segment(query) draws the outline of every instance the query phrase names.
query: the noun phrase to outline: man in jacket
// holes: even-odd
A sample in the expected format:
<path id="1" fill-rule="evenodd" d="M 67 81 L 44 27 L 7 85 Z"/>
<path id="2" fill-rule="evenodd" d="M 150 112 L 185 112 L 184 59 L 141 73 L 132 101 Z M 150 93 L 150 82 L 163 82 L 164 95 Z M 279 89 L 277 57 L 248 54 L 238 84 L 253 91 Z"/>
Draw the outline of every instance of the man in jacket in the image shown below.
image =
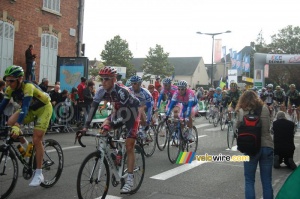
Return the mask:
<path id="1" fill-rule="evenodd" d="M 294 161 L 293 158 L 295 148 L 294 141 L 294 128 L 295 126 L 293 122 L 286 119 L 285 113 L 283 111 L 279 111 L 277 114 L 277 120 L 273 122 L 274 140 L 274 168 L 280 168 L 280 164 L 284 161 L 284 162 L 287 166 L 293 170 L 297 168 L 297 166 Z"/>

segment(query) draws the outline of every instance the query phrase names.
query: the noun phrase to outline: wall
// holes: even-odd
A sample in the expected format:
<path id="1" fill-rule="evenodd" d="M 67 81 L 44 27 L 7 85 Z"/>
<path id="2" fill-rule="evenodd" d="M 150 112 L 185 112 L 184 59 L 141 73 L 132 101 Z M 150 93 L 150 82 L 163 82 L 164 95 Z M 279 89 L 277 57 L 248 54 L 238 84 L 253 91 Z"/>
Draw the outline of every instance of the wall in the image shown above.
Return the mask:
<path id="1" fill-rule="evenodd" d="M 42 0 L 19 0 L 15 1 L 5 0 L 0 0 L 0 20 L 6 21 L 12 17 L 15 28 L 14 51 L 14 64 L 22 66 L 25 70 L 25 51 L 31 43 L 34 45 L 34 53 L 38 56 L 36 60 L 37 62 L 37 66 L 39 66 L 41 43 L 41 36 L 43 29 L 45 32 L 45 27 L 51 31 L 56 33 L 59 41 L 58 46 L 58 55 L 64 57 L 72 57 L 76 56 L 77 31 L 78 17 L 78 0 L 61 0 L 60 9 L 60 15 L 55 14 L 42 10 L 43 2 Z M 36 77 L 39 82 L 44 77 L 39 77 L 39 67 L 36 67 Z M 76 29 L 76 36 L 70 36 L 70 28 Z"/>

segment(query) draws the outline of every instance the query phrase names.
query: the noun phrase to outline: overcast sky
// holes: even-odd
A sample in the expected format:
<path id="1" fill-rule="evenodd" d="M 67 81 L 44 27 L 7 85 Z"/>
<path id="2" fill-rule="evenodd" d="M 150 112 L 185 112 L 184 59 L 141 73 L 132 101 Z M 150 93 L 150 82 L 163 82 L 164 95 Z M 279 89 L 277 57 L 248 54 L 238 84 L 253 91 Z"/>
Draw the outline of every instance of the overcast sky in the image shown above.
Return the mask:
<path id="1" fill-rule="evenodd" d="M 223 34 L 215 37 L 215 39 L 222 39 L 222 45 L 227 47 L 227 54 L 229 48 L 239 51 L 245 46 L 249 46 L 251 41 L 255 41 L 261 29 L 268 44 L 270 41 L 270 36 L 288 25 L 300 26 L 300 21 L 299 3 L 295 0 L 276 1 L 264 0 L 254 0 L 250 1 L 240 0 L 133 0 L 85 0 L 83 41 L 86 45 L 86 55 L 90 60 L 96 58 L 100 60 L 100 55 L 107 41 L 111 40 L 114 36 L 119 35 L 128 42 L 129 48 L 135 58 L 145 57 L 148 53 L 150 47 L 154 48 L 156 44 L 161 45 L 170 57 L 188 57 L 199 56 L 203 57 L 205 63 L 211 63 L 212 43 L 212 37 L 207 35 L 200 35 L 195 33 L 199 31 L 208 33 L 223 32 L 229 30 L 233 33 Z"/>

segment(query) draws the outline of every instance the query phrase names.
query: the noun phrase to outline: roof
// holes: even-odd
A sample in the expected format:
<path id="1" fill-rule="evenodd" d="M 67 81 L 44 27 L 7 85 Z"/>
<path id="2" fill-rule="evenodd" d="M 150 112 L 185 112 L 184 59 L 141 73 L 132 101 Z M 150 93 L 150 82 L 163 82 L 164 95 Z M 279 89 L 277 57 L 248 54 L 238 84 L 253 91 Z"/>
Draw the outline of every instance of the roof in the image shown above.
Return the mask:
<path id="1" fill-rule="evenodd" d="M 174 66 L 175 74 L 175 75 L 188 76 L 193 75 L 202 57 L 169 57 L 168 60 L 170 64 Z M 132 63 L 137 72 L 142 72 L 142 66 L 144 62 L 145 58 L 133 58 L 132 61 Z"/>

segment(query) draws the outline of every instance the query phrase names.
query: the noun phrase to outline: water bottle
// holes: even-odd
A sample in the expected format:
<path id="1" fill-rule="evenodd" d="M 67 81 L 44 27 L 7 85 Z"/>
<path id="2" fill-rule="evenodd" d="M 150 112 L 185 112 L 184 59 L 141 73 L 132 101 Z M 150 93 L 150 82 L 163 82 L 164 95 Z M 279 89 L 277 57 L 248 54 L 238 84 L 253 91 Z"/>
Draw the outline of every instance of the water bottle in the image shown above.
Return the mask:
<path id="1" fill-rule="evenodd" d="M 18 150 L 23 157 L 25 156 L 26 152 L 23 146 L 19 144 L 17 147 Z"/>
<path id="2" fill-rule="evenodd" d="M 25 157 L 31 157 L 32 156 L 33 148 L 33 143 L 31 142 L 29 142 L 27 147 Z"/>
<path id="3" fill-rule="evenodd" d="M 122 152 L 120 151 L 118 151 L 116 158 L 116 165 L 121 166 L 122 156 Z"/>

